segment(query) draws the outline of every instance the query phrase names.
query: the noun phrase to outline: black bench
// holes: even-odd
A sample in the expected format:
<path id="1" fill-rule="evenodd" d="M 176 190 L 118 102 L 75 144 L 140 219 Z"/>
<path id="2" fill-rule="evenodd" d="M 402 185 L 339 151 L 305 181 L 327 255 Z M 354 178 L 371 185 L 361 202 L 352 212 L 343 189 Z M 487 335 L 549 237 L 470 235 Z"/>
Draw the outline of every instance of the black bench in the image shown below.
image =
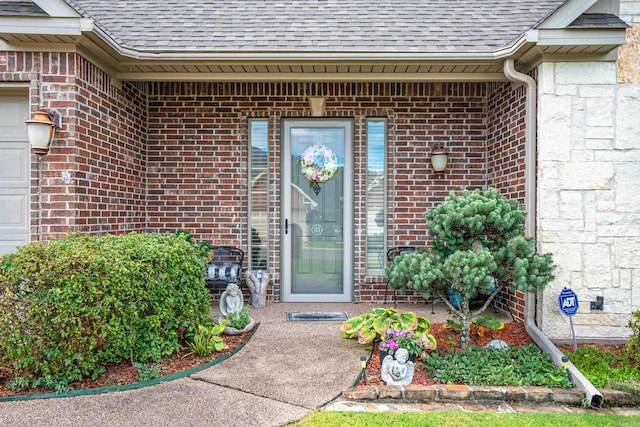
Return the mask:
<path id="1" fill-rule="evenodd" d="M 228 246 L 221 246 L 216 248 L 212 249 L 213 256 L 211 261 L 207 264 L 206 271 L 207 280 L 206 281 L 207 287 L 211 289 L 221 289 L 226 288 L 229 283 L 235 283 L 240 284 L 242 277 L 242 268 L 244 257 L 244 252 L 239 248 Z"/>

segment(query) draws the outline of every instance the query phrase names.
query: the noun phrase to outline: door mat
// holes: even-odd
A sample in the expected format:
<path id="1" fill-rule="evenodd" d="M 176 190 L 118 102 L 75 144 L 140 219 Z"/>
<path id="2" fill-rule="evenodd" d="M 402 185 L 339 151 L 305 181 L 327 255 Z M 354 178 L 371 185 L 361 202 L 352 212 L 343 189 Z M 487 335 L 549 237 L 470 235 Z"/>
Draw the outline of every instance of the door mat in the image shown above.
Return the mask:
<path id="1" fill-rule="evenodd" d="M 343 321 L 348 319 L 349 317 L 346 312 L 286 312 L 286 320 L 289 321 Z"/>

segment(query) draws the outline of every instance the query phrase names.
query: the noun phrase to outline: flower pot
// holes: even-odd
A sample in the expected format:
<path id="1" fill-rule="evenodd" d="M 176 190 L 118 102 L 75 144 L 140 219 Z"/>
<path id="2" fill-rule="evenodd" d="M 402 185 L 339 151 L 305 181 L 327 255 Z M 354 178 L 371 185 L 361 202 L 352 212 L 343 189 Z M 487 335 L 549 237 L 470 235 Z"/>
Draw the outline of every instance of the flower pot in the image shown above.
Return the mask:
<path id="1" fill-rule="evenodd" d="M 225 326 L 225 327 L 222 333 L 224 335 L 239 335 L 252 330 L 255 326 L 255 322 L 253 318 L 250 318 L 250 322 L 242 329 L 237 329 L 230 326 Z M 220 316 L 218 320 L 218 324 L 219 323 L 224 319 L 224 316 Z"/>

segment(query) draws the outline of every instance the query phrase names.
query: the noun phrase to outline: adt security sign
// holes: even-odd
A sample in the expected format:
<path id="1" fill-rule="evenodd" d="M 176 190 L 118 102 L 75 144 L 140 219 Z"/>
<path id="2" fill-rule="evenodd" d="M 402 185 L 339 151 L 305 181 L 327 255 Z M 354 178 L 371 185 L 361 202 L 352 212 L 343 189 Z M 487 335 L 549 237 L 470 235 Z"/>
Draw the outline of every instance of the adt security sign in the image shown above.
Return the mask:
<path id="1" fill-rule="evenodd" d="M 568 316 L 573 316 L 578 310 L 579 305 L 577 296 L 572 290 L 568 288 L 564 288 L 560 294 L 558 299 L 561 311 Z"/>

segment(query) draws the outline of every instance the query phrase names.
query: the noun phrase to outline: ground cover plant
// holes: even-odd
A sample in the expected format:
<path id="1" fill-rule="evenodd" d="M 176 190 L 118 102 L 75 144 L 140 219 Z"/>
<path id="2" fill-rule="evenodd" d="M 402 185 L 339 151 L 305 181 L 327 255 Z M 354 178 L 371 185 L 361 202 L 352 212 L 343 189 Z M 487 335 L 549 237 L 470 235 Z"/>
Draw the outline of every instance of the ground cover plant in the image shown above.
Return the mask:
<path id="1" fill-rule="evenodd" d="M 205 257 L 202 250 L 184 235 L 132 234 L 124 235 L 85 236 L 76 234 L 45 244 L 35 242 L 19 248 L 16 253 L 5 255 L 0 261 L 0 365 L 13 377 L 10 383 L 16 387 L 44 387 L 64 391 L 71 383 L 87 378 L 96 378 L 106 371 L 107 365 L 125 360 L 140 367 L 159 361 L 162 357 L 176 352 L 183 344 L 193 338 L 199 325 L 211 326 L 209 295 L 204 282 Z"/>
<path id="2" fill-rule="evenodd" d="M 635 311 L 628 325 L 632 332 L 632 336 L 625 345 L 615 346 L 607 346 L 600 344 L 581 345 L 576 349 L 567 345 L 562 346 L 562 351 L 595 387 L 620 390 L 640 396 L 640 311 Z"/>
<path id="3" fill-rule="evenodd" d="M 475 317 L 484 312 L 500 292 L 513 290 L 536 292 L 541 291 L 552 278 L 553 262 L 550 254 L 536 254 L 534 240 L 524 236 L 524 210 L 516 201 L 505 199 L 496 189 L 490 189 L 483 193 L 478 190 L 464 192 L 459 196 L 451 193 L 443 203 L 425 214 L 431 238 L 431 247 L 419 251 L 401 253 L 386 270 L 390 287 L 401 292 L 413 290 L 426 297 L 436 295 L 447 305 L 461 326 L 460 346 L 464 349 L 469 345 L 471 323 Z M 472 309 L 471 301 L 480 298 L 482 302 L 480 307 Z"/>

